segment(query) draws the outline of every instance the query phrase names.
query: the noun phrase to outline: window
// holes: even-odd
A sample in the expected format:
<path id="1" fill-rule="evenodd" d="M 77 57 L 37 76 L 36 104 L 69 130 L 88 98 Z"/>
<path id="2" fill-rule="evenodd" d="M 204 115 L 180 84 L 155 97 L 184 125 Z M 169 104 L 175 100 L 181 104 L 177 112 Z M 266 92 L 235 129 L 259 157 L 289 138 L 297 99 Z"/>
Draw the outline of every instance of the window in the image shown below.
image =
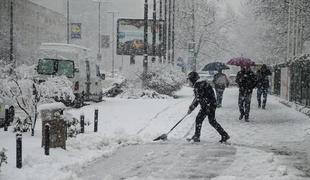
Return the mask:
<path id="1" fill-rule="evenodd" d="M 70 60 L 49 59 L 40 59 L 38 65 L 37 70 L 38 74 L 49 75 L 55 75 L 59 76 L 64 75 L 69 78 L 73 78 L 74 76 L 74 62 Z"/>
<path id="2" fill-rule="evenodd" d="M 55 60 L 49 59 L 40 59 L 38 64 L 37 71 L 40 74 L 49 75 L 53 75 L 55 72 Z"/>
<path id="3" fill-rule="evenodd" d="M 64 75 L 69 78 L 73 78 L 74 76 L 74 65 L 73 61 L 67 60 L 59 60 L 58 63 L 58 68 L 57 75 Z"/>

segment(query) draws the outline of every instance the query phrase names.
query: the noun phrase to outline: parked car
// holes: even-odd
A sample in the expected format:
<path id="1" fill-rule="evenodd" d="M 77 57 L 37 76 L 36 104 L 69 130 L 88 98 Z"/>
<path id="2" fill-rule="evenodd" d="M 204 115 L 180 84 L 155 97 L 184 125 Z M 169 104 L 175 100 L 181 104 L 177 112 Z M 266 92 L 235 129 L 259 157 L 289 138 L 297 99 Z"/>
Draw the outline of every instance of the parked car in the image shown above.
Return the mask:
<path id="1" fill-rule="evenodd" d="M 198 71 L 198 73 L 200 77 L 201 80 L 205 80 L 213 86 L 213 82 L 212 82 L 214 77 L 214 73 L 213 71 L 209 72 L 211 71 L 204 71 L 200 70 L 202 71 Z"/>

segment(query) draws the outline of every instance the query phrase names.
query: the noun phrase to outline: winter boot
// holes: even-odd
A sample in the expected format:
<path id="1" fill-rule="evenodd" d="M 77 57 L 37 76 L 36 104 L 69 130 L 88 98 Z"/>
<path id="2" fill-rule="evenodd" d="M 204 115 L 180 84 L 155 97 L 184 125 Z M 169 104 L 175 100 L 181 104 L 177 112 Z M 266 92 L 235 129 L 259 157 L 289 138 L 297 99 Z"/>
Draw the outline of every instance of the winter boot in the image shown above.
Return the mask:
<path id="1" fill-rule="evenodd" d="M 196 135 L 192 135 L 194 136 L 191 138 L 194 142 L 200 142 L 200 137 Z"/>
<path id="2" fill-rule="evenodd" d="M 249 122 L 249 116 L 247 114 L 245 117 L 245 122 Z"/>
<path id="3" fill-rule="evenodd" d="M 244 115 L 245 114 L 240 114 L 239 119 L 240 120 L 242 120 Z"/>
<path id="4" fill-rule="evenodd" d="M 230 140 L 230 136 L 226 133 L 223 135 L 222 136 L 220 141 L 219 142 L 221 143 L 225 143 L 229 138 Z"/>
<path id="5" fill-rule="evenodd" d="M 259 108 L 261 108 L 261 104 L 259 102 L 258 107 Z"/>
<path id="6" fill-rule="evenodd" d="M 263 104 L 262 109 L 265 109 L 265 106 L 267 105 Z"/>

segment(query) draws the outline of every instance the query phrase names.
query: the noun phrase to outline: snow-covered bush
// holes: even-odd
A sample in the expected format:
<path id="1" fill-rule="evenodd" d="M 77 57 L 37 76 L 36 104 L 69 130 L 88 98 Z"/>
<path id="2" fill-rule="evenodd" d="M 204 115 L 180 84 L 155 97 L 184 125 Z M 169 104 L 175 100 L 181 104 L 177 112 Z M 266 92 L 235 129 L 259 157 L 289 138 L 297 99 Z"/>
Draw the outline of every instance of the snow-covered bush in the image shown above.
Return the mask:
<path id="1" fill-rule="evenodd" d="M 171 96 L 176 91 L 180 89 L 185 82 L 186 78 L 185 74 L 181 72 L 181 71 L 174 68 L 166 67 L 160 67 L 149 70 L 148 72 L 145 76 L 146 80 L 145 84 L 147 88 L 155 91 L 159 93 L 159 94 L 163 94 Z"/>
<path id="2" fill-rule="evenodd" d="M 7 157 L 5 153 L 7 150 L 3 148 L 0 152 L 0 170 L 1 172 L 1 167 L 3 163 L 7 163 Z"/>
<path id="3" fill-rule="evenodd" d="M 38 115 L 38 105 L 41 103 L 51 102 L 56 97 L 59 99 L 65 99 L 74 100 L 74 95 L 72 89 L 72 83 L 65 77 L 56 77 L 47 79 L 45 82 L 40 83 L 35 80 L 34 74 L 34 70 L 33 66 L 21 66 L 21 67 L 11 70 L 9 76 L 4 76 L 0 80 L 0 96 L 5 97 L 12 100 L 13 102 L 23 113 L 18 116 L 20 116 L 18 121 L 16 121 L 16 125 L 15 130 L 22 130 L 23 132 L 29 130 L 29 124 L 31 124 L 32 134 L 34 133 L 34 129 Z"/>
<path id="4" fill-rule="evenodd" d="M 66 112 L 64 116 L 64 118 L 67 124 L 67 137 L 71 137 L 69 138 L 75 137 L 79 134 L 81 133 L 81 129 L 80 120 L 72 116 L 74 115 L 71 114 Z M 91 124 L 89 120 L 85 119 L 84 126 L 89 126 Z"/>

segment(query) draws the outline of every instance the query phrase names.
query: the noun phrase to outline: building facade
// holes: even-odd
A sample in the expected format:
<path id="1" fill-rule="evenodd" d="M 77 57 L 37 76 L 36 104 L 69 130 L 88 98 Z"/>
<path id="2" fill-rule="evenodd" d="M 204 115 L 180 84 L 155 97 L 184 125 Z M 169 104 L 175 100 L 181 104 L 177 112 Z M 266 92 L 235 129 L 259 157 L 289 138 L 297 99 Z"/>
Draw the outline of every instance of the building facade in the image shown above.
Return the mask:
<path id="1" fill-rule="evenodd" d="M 14 57 L 17 65 L 24 64 L 32 64 L 36 61 L 37 57 L 37 51 L 41 43 L 46 42 L 59 42 L 61 43 L 66 42 L 66 28 L 67 24 L 66 19 L 64 15 L 32 2 L 28 0 L 24 0 L 22 1 L 13 1 L 13 51 Z M 0 0 L 0 17 L 1 15 L 0 24 L 0 59 L 7 59 L 8 55 L 10 51 L 10 28 L 11 10 L 10 6 L 11 4 L 11 0 Z"/>

